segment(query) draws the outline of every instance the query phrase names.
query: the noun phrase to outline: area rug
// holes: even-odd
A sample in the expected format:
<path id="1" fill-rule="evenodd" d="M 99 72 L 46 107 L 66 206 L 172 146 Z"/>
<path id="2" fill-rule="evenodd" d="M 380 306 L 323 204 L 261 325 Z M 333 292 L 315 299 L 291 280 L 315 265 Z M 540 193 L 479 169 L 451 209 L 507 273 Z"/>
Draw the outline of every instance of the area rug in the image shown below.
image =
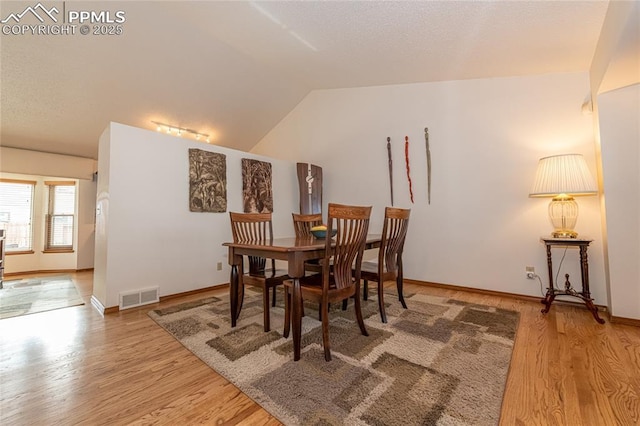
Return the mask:
<path id="1" fill-rule="evenodd" d="M 393 294 L 385 295 L 388 324 L 380 322 L 375 294 L 362 304 L 368 336 L 361 336 L 352 305 L 345 311 L 333 305 L 330 315 L 331 362 L 324 362 L 321 325 L 315 306 L 305 304 L 301 360 L 294 363 L 292 339 L 282 338 L 283 316 L 284 312 L 280 292 L 277 306 L 271 312 L 271 332 L 263 332 L 261 294 L 248 287 L 241 316 L 235 329 L 230 327 L 228 295 L 209 298 L 149 312 L 149 316 L 194 354 L 286 425 L 490 425 L 498 423 L 503 395 L 519 318 L 517 312 L 421 294 L 404 296 L 409 309 L 404 310 Z"/>
<path id="2" fill-rule="evenodd" d="M 84 304 L 83 300 L 76 288 L 71 277 L 65 275 L 5 281 L 0 292 L 0 319 L 47 311 Z"/>

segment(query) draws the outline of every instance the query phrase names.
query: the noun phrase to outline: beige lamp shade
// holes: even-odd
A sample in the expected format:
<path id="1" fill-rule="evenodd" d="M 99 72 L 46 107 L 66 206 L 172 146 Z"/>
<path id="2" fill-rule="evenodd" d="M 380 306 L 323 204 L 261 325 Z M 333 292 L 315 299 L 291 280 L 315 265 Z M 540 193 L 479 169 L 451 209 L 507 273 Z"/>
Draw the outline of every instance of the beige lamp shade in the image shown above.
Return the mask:
<path id="1" fill-rule="evenodd" d="M 581 195 L 592 195 L 597 194 L 597 188 L 588 168 L 583 156 L 579 154 L 566 154 L 540 158 L 537 170 L 535 180 L 530 192 L 529 197 L 553 197 L 549 205 L 549 216 L 554 228 L 552 236 L 556 238 L 576 238 L 578 234 L 574 230 L 578 216 L 578 205 L 572 196 Z"/>
<path id="2" fill-rule="evenodd" d="M 560 194 L 575 195 L 592 195 L 597 194 L 597 188 L 585 161 L 583 156 L 579 154 L 566 154 L 541 158 L 539 161 L 535 179 L 529 195 L 532 197 L 554 197 Z"/>

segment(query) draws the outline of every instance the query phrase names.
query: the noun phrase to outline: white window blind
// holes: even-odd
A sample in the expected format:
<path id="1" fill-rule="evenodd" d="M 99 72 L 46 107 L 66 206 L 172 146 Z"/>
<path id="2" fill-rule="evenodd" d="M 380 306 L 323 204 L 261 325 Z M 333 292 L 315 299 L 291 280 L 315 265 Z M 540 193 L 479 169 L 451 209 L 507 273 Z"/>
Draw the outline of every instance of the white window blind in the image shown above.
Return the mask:
<path id="1" fill-rule="evenodd" d="M 6 234 L 5 247 L 7 253 L 19 251 L 32 251 L 32 230 L 33 198 L 35 182 L 25 181 L 3 180 L 0 183 L 0 229 L 4 229 Z"/>

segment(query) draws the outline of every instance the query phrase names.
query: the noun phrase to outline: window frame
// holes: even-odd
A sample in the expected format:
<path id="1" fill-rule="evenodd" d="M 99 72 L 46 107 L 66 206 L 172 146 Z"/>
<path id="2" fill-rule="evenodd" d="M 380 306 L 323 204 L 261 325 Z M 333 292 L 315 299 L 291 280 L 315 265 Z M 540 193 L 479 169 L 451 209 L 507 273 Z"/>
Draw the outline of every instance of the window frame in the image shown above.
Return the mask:
<path id="1" fill-rule="evenodd" d="M 12 250 L 8 243 L 9 239 L 9 235 L 8 230 L 5 230 L 5 255 L 7 256 L 11 255 L 30 254 L 34 254 L 34 226 L 35 200 L 37 181 L 22 179 L 0 178 L 0 183 L 8 183 L 30 185 L 31 189 L 30 202 L 29 225 L 29 248 L 20 248 Z"/>
<path id="2" fill-rule="evenodd" d="M 76 220 L 77 186 L 75 181 L 44 181 L 47 195 L 47 208 L 45 216 L 45 222 L 44 226 L 45 230 L 44 239 L 44 253 L 67 253 L 75 251 L 74 243 L 76 230 Z M 73 210 L 73 214 L 55 214 L 55 189 L 60 186 L 71 186 L 75 187 L 74 193 Z M 60 217 L 71 218 L 72 223 L 71 236 L 71 244 L 67 245 L 54 245 L 52 240 L 53 238 L 53 223 L 55 219 Z"/>

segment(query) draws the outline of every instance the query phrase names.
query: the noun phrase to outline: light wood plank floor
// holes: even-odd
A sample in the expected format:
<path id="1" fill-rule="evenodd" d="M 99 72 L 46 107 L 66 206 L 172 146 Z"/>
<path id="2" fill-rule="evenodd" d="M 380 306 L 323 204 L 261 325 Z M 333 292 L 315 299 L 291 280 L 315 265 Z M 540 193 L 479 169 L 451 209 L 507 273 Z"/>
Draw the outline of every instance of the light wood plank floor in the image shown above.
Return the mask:
<path id="1" fill-rule="evenodd" d="M 82 306 L 0 320 L 0 425 L 40 425 L 213 424 L 278 425 L 277 421 L 189 352 L 147 317 L 147 311 L 159 305 L 151 305 L 102 317 L 90 304 L 92 272 L 71 274 L 87 304 Z M 598 325 L 587 310 L 554 303 L 548 315 L 542 316 L 539 303 L 461 291 L 407 285 L 406 291 L 428 293 L 520 311 L 521 317 L 502 409 L 501 425 L 640 425 L 640 328 L 614 324 Z M 224 289 L 174 299 L 158 304 L 165 306 L 212 295 Z"/>

